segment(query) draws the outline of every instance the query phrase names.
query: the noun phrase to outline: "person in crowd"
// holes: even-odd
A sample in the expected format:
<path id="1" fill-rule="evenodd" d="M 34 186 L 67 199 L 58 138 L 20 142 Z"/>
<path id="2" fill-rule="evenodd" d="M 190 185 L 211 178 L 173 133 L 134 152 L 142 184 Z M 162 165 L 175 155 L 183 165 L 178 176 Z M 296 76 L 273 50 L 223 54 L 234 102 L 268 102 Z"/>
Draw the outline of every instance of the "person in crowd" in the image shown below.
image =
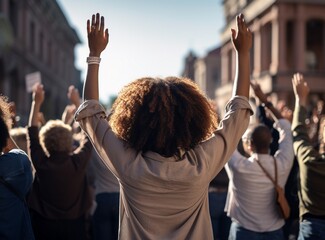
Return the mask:
<path id="1" fill-rule="evenodd" d="M 299 240 L 318 240 L 325 239 L 325 203 L 325 156 L 323 151 L 320 152 L 316 150 L 308 135 L 308 131 L 305 121 L 307 117 L 307 112 L 306 108 L 308 103 L 309 87 L 302 74 L 297 73 L 293 75 L 292 82 L 295 98 L 295 105 L 292 128 L 293 136 L 294 151 L 298 161 L 300 172 L 300 187 L 299 191 L 300 209 L 300 219 Z M 324 124 L 320 132 L 323 136 L 324 140 L 325 132 Z"/>
<path id="2" fill-rule="evenodd" d="M 10 106 L 7 100 L 4 96 L 0 96 L 0 147 L 1 151 L 0 156 L 0 239 L 12 239 L 33 240 L 34 238 L 29 212 L 25 199 L 32 185 L 33 178 L 31 164 L 26 153 L 17 147 L 17 146 L 10 136 L 9 131 L 12 125 L 12 121 L 10 111 Z"/>
<path id="3" fill-rule="evenodd" d="M 91 217 L 90 218 L 90 234 L 94 240 L 109 239 L 118 239 L 119 207 L 119 184 L 117 179 L 106 167 L 102 162 L 96 151 L 92 151 L 91 159 L 89 163 L 87 173 L 88 181 L 93 190 L 94 200 L 94 204 L 90 213 Z M 71 103 L 66 107 L 61 119 L 67 124 L 71 125 L 74 130 L 74 138 L 76 143 L 79 143 L 79 138 L 84 134 L 79 131 L 79 124 L 74 121 L 74 113 L 81 103 L 81 99 L 78 90 L 73 85 L 69 86 L 67 96 Z"/>
<path id="4" fill-rule="evenodd" d="M 315 103 L 313 104 L 308 104 L 311 105 L 310 113 L 311 111 L 310 116 L 306 118 L 306 124 L 308 131 L 308 135 L 310 139 L 310 141 L 313 145 L 316 150 L 320 150 L 319 149 L 321 143 L 319 140 L 319 134 L 321 119 L 324 115 L 325 114 L 324 105 L 324 101 L 320 99 Z"/>
<path id="5" fill-rule="evenodd" d="M 23 127 L 15 127 L 9 130 L 11 131 L 9 132 L 11 137 L 20 149 L 24 151 L 25 153 L 29 152 L 27 150 L 27 129 Z"/>
<path id="6" fill-rule="evenodd" d="M 32 189 L 28 198 L 28 202 L 31 214 L 34 233 L 36 239 L 85 239 L 87 235 L 85 223 L 85 216 L 91 207 L 92 199 L 86 176 L 86 172 L 92 149 L 91 143 L 85 138 L 78 149 L 73 152 L 73 140 L 71 127 L 60 120 L 50 120 L 39 130 L 39 122 L 38 118 L 41 106 L 44 100 L 45 93 L 41 84 L 35 84 L 33 92 L 33 97 L 28 127 L 28 145 L 31 159 L 36 171 Z"/>
<path id="7" fill-rule="evenodd" d="M 9 133 L 11 137 L 16 144 L 18 148 L 22 150 L 26 153 L 28 153 L 27 140 L 27 128 L 25 127 L 15 127 L 10 129 Z M 32 162 L 31 164 L 33 177 L 34 179 L 35 172 L 34 165 L 33 167 Z"/>
<path id="8" fill-rule="evenodd" d="M 93 151 L 89 165 L 90 169 L 89 171 L 89 175 L 92 176 L 94 188 L 95 205 L 96 207 L 92 216 L 92 230 L 93 240 L 118 239 L 119 213 L 119 207 L 120 189 L 119 183 L 117 179 L 112 173 L 113 172 L 107 170 L 107 167 L 103 163 L 97 153 L 98 152 Z"/>
<path id="9" fill-rule="evenodd" d="M 299 207 L 298 190 L 299 168 L 297 161 L 294 161 L 288 177 L 287 181 L 285 185 L 285 194 L 291 209 L 289 218 L 285 220 L 285 224 L 283 228 L 284 235 L 286 239 L 297 239 L 299 230 Z M 264 124 L 270 129 L 272 136 L 272 141 L 270 145 L 270 155 L 274 156 L 274 155 L 278 149 L 279 132 L 274 127 L 274 121 L 269 112 L 268 108 L 256 97 L 257 106 L 256 115 L 260 123 Z M 291 123 L 292 121 L 292 110 L 288 108 L 286 102 L 283 100 L 281 100 L 274 104 L 283 117 Z M 260 96 L 262 91 L 260 85 L 257 83 L 253 83 L 252 88 L 254 91 L 255 95 Z M 264 101 L 269 101 L 268 99 L 264 99 Z"/>
<path id="10" fill-rule="evenodd" d="M 213 235 L 209 213 L 208 198 L 208 187 L 211 181 L 223 167 L 235 149 L 241 136 L 246 129 L 252 112 L 248 102 L 249 90 L 249 62 L 252 39 L 251 33 L 247 27 L 243 15 L 237 16 L 237 29 L 232 29 L 232 40 L 236 51 L 237 67 L 232 99 L 227 103 L 225 116 L 217 129 L 217 117 L 208 100 L 191 80 L 177 77 L 157 78 L 146 77 L 133 81 L 122 89 L 112 107 L 111 114 L 107 117 L 104 108 L 99 104 L 98 79 L 100 56 L 108 43 L 108 29 L 105 29 L 104 17 L 97 13 L 87 23 L 88 43 L 89 47 L 88 68 L 86 80 L 84 84 L 83 102 L 77 111 L 75 117 L 82 129 L 86 132 L 106 167 L 117 177 L 120 184 L 120 196 L 119 239 L 213 239 Z"/>
<path id="11" fill-rule="evenodd" d="M 262 167 L 266 170 L 275 181 L 275 167 L 277 170 L 277 181 L 279 186 L 283 188 L 285 184 L 292 166 L 294 156 L 293 151 L 291 131 L 291 125 L 289 121 L 283 118 L 279 111 L 268 101 L 266 95 L 261 91 L 255 91 L 256 95 L 263 104 L 268 107 L 275 121 L 275 127 L 280 134 L 278 143 L 279 147 L 274 156 L 270 155 L 270 145 L 272 141 L 272 137 L 270 129 L 265 125 L 260 123 L 253 126 L 243 136 L 244 148 L 250 157 L 243 156 L 236 150 L 229 161 L 226 165 L 226 169 L 229 179 L 229 186 L 226 207 L 228 215 L 232 220 L 229 236 L 229 240 L 235 240 L 260 239 L 271 240 L 284 239 L 282 228 L 285 222 L 278 209 L 274 185 L 263 170 Z M 254 90 L 255 85 L 251 83 Z"/>

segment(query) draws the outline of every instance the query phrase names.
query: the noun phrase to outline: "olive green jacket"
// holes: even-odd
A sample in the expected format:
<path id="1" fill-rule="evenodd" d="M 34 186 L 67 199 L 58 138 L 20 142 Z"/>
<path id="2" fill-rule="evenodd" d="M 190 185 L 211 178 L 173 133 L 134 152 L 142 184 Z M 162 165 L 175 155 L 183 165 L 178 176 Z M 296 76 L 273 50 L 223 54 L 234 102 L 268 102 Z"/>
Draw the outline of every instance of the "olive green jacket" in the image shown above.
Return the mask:
<path id="1" fill-rule="evenodd" d="M 325 216 L 325 155 L 320 154 L 310 143 L 305 122 L 306 116 L 306 110 L 304 107 L 295 105 L 295 108 L 292 126 L 294 146 L 294 151 L 298 161 L 300 170 L 300 190 L 299 194 L 300 202 L 300 218 L 307 213 L 319 216 Z"/>

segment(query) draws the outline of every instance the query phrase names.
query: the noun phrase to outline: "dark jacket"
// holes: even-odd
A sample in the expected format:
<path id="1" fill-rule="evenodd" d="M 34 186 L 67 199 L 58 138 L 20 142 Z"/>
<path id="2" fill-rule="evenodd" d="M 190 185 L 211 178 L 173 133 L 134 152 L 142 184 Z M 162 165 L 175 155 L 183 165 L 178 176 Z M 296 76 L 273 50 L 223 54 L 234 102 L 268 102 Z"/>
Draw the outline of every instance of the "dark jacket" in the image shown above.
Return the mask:
<path id="1" fill-rule="evenodd" d="M 0 239 L 23 239 L 33 240 L 34 238 L 28 208 L 24 201 L 18 197 L 7 187 L 2 183 L 0 183 Z M 26 153 L 19 149 L 14 149 L 9 152 L 0 156 L 0 176 L 16 190 L 21 196 L 26 197 L 26 195 L 30 189 L 33 181 L 31 164 Z"/>
<path id="2" fill-rule="evenodd" d="M 37 127 L 28 127 L 28 134 L 29 137 L 28 142 L 32 161 L 36 171 L 35 178 L 31 192 L 28 199 L 29 208 L 37 212 L 45 218 L 52 219 L 75 219 L 87 213 L 91 206 L 92 198 L 86 175 L 87 167 L 91 154 L 92 146 L 87 138 L 73 154 L 65 152 L 54 152 L 48 157 L 43 150 L 39 142 L 39 135 Z"/>

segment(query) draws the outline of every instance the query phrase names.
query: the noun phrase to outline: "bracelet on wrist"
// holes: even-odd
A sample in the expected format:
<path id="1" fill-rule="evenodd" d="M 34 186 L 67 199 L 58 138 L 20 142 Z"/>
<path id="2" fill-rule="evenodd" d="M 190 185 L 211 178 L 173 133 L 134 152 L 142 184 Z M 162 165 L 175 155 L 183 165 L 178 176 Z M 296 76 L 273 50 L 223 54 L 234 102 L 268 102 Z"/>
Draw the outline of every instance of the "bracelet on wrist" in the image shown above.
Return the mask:
<path id="1" fill-rule="evenodd" d="M 268 102 L 262 103 L 263 108 L 264 107 L 265 107 L 269 108 L 273 106 L 273 104 L 271 102 L 267 101 Z"/>
<path id="2" fill-rule="evenodd" d="M 101 60 L 101 58 L 100 57 L 90 56 L 92 57 L 87 57 L 86 61 L 88 64 L 89 65 L 95 64 L 99 65 Z"/>

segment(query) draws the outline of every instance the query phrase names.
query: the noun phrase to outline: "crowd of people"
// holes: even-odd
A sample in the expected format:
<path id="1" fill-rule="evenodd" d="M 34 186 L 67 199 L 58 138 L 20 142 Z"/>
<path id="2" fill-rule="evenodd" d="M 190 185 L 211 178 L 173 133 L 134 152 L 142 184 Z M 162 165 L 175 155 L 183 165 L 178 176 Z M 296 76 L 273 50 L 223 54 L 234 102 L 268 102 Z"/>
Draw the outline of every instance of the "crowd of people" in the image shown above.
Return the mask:
<path id="1" fill-rule="evenodd" d="M 74 86 L 69 86 L 67 97 L 70 101 L 59 119 L 47 120 L 40 110 L 46 95 L 42 83 L 34 86 L 28 126 L 14 127 L 15 114 L 8 97 L 2 96 L 0 100 L 0 239 L 85 239 L 201 239 L 230 240 L 325 239 L 325 157 L 324 153 L 325 131 L 324 102 L 320 101 L 313 109 L 309 104 L 309 88 L 304 76 L 298 73 L 292 76 L 292 86 L 295 97 L 295 108 L 291 110 L 285 103 L 272 102 L 257 83 L 250 80 L 250 50 L 252 43 L 252 35 L 242 14 L 236 16 L 236 28 L 232 30 L 231 37 L 236 55 L 236 71 L 232 96 L 225 108 L 225 115 L 218 123 L 218 114 L 214 105 L 190 79 L 176 77 L 158 78 L 145 77 L 134 81 L 123 88 L 109 112 L 99 103 L 98 76 L 101 55 L 110 40 L 104 17 L 96 13 L 87 23 L 88 43 L 89 47 L 88 68 L 82 98 Z M 284 215 L 277 202 L 277 194 L 279 189 L 284 191 L 290 210 L 290 215 Z M 249 101 L 253 95 L 256 104 L 252 107 Z"/>

